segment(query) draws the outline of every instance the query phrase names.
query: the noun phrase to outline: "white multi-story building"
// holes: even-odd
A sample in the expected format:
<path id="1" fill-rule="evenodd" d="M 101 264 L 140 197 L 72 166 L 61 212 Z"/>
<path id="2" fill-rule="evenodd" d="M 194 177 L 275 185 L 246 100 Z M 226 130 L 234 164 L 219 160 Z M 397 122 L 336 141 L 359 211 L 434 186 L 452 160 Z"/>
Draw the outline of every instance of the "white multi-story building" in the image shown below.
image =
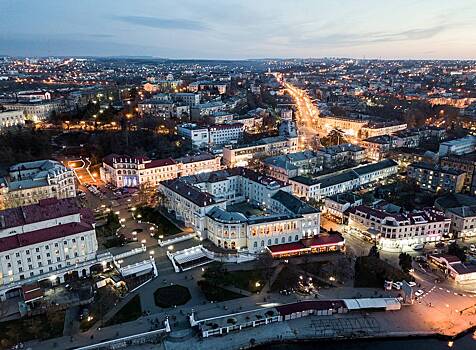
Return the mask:
<path id="1" fill-rule="evenodd" d="M 307 150 L 305 151 L 270 157 L 265 158 L 262 162 L 265 167 L 265 170 L 268 175 L 288 183 L 289 178 L 295 177 L 301 175 L 312 174 L 322 170 L 323 160 L 323 156 L 313 151 Z"/>
<path id="2" fill-rule="evenodd" d="M 389 213 L 381 209 L 373 208 L 366 206 L 358 206 L 351 209 L 349 215 L 349 227 L 353 230 L 361 231 L 374 237 L 383 250 L 401 251 L 410 249 L 415 246 L 431 242 L 434 243 L 439 241 L 450 233 L 450 226 L 451 220 L 445 217 L 443 213 L 434 209 L 427 209 L 413 212 L 395 213 Z"/>
<path id="3" fill-rule="evenodd" d="M 103 159 L 103 163 L 100 169 L 100 176 L 103 181 L 112 184 L 117 187 L 136 187 L 140 185 L 156 185 L 161 181 L 176 178 L 179 170 L 177 162 L 172 159 L 152 160 L 145 157 L 133 157 L 122 155 L 112 154 L 107 156 Z"/>
<path id="4" fill-rule="evenodd" d="M 32 101 L 51 100 L 51 93 L 46 91 L 21 91 L 16 94 L 16 98 L 21 101 Z"/>
<path id="5" fill-rule="evenodd" d="M 210 145 L 223 145 L 231 143 L 235 143 L 243 137 L 244 128 L 243 124 L 237 123 L 231 123 L 233 124 L 228 124 L 214 125 L 209 128 L 209 139 Z"/>
<path id="6" fill-rule="evenodd" d="M 151 116 L 161 118 L 169 118 L 175 115 L 175 111 L 176 107 L 173 101 L 168 100 L 164 100 L 157 98 L 149 99 L 138 103 L 138 107 L 140 115 L 145 116 Z"/>
<path id="7" fill-rule="evenodd" d="M 440 157 L 444 156 L 453 155 L 460 155 L 474 152 L 476 149 L 476 136 L 470 135 L 463 138 L 458 139 L 444 142 L 440 144 L 438 153 Z"/>
<path id="8" fill-rule="evenodd" d="M 192 107 L 199 104 L 200 102 L 200 94 L 196 93 L 176 93 L 172 95 L 174 100 L 179 101 L 188 106 Z"/>
<path id="9" fill-rule="evenodd" d="M 445 216 L 451 219 L 451 232 L 455 238 L 461 238 L 476 237 L 476 205 L 470 206 L 464 206 L 449 208 L 445 211 Z"/>
<path id="10" fill-rule="evenodd" d="M 392 122 L 373 122 L 371 117 L 367 115 L 361 115 L 354 117 L 324 116 L 319 117 L 319 123 L 321 127 L 329 131 L 336 129 L 342 130 L 345 134 L 363 139 L 376 136 L 386 135 L 390 135 L 406 129 L 408 124 L 404 123 Z"/>
<path id="11" fill-rule="evenodd" d="M 177 133 L 182 136 L 191 141 L 193 147 L 199 148 L 203 148 L 208 146 L 210 139 L 208 127 L 204 126 L 199 126 L 193 123 L 187 123 L 177 126 Z"/>
<path id="12" fill-rule="evenodd" d="M 260 133 L 263 125 L 263 117 L 260 115 L 253 115 L 247 114 L 242 116 L 237 116 L 234 118 L 235 122 L 243 124 L 244 126 L 245 131 L 249 133 Z"/>
<path id="13" fill-rule="evenodd" d="M 261 175 L 245 168 L 235 168 L 226 170 L 177 179 L 163 182 L 159 185 L 159 189 L 167 200 L 166 207 L 187 225 L 192 226 L 203 238 L 208 240 L 218 247 L 228 250 L 242 251 L 250 253 L 258 253 L 270 246 L 299 242 L 304 239 L 314 237 L 319 234 L 320 221 L 320 214 L 318 210 L 308 205 L 292 195 L 290 186 L 276 179 Z"/>
<path id="14" fill-rule="evenodd" d="M 226 165 L 231 167 L 240 166 L 247 166 L 249 161 L 257 157 L 266 155 L 269 156 L 292 153 L 297 152 L 298 148 L 298 137 L 291 137 L 277 136 L 262 139 L 252 144 L 244 145 L 227 146 L 223 148 L 223 159 Z"/>
<path id="15" fill-rule="evenodd" d="M 141 185 L 157 186 L 159 182 L 166 180 L 174 179 L 178 177 L 192 175 L 203 172 L 213 171 L 221 169 L 221 161 L 219 157 L 206 153 L 201 153 L 197 155 L 179 158 L 174 160 L 170 158 L 158 160 L 152 160 L 145 157 L 132 157 L 125 155 L 110 154 L 103 159 L 103 163 L 100 169 L 100 177 L 105 183 L 110 183 L 119 188 L 126 187 L 137 187 Z"/>
<path id="16" fill-rule="evenodd" d="M 5 109 L 22 111 L 26 118 L 26 119 L 31 120 L 34 122 L 44 121 L 48 119 L 51 115 L 53 111 L 58 113 L 68 111 L 69 107 L 65 104 L 64 100 L 58 99 L 54 100 L 31 101 L 23 102 L 17 102 L 1 103 Z"/>
<path id="17" fill-rule="evenodd" d="M 396 133 L 407 129 L 407 124 L 405 123 L 389 122 L 391 123 L 370 123 L 362 128 L 360 132 L 360 138 L 364 139 L 367 138 L 385 135 L 391 135 Z"/>
<path id="18" fill-rule="evenodd" d="M 233 113 L 224 111 L 220 111 L 222 112 L 216 112 L 208 116 L 207 118 L 211 125 L 212 124 L 219 124 L 232 123 L 234 118 L 234 117 Z"/>
<path id="19" fill-rule="evenodd" d="M 201 148 L 212 146 L 222 145 L 230 143 L 236 143 L 243 135 L 244 128 L 242 124 L 238 123 L 226 124 L 221 124 L 209 126 L 198 126 L 197 124 L 187 123 L 178 126 L 177 130 L 179 134 L 189 139 L 194 147 Z"/>
<path id="20" fill-rule="evenodd" d="M 319 150 L 318 154 L 322 156 L 324 160 L 324 167 L 329 169 L 339 167 L 346 165 L 355 165 L 359 164 L 364 160 L 365 156 L 365 150 L 360 146 L 348 143 L 350 144 L 343 144 L 326 147 Z"/>
<path id="21" fill-rule="evenodd" d="M 363 199 L 355 194 L 351 192 L 337 194 L 333 196 L 325 198 L 324 205 L 324 213 L 332 218 L 337 220 L 342 223 L 344 220 L 347 211 L 351 208 L 357 206 L 362 205 Z"/>
<path id="22" fill-rule="evenodd" d="M 45 199 L 36 204 L 0 211 L 0 298 L 4 299 L 16 295 L 23 284 L 28 284 L 41 280 L 58 281 L 62 282 L 74 273 L 78 276 L 85 276 L 90 274 L 90 267 L 98 263 L 96 255 L 98 244 L 96 238 L 93 213 L 89 209 L 79 208 L 73 199 Z"/>
<path id="23" fill-rule="evenodd" d="M 10 128 L 16 126 L 23 126 L 25 123 L 25 117 L 22 111 L 20 110 L 9 110 L 1 111 L 0 109 L 0 132 L 5 129 Z"/>
<path id="24" fill-rule="evenodd" d="M 387 159 L 376 163 L 360 166 L 347 170 L 342 171 L 313 178 L 311 177 L 299 176 L 289 179 L 294 194 L 300 197 L 319 200 L 325 197 L 329 197 L 341 193 L 352 191 L 357 189 L 361 186 L 379 181 L 398 173 L 398 165 L 394 160 Z"/>
<path id="25" fill-rule="evenodd" d="M 218 112 L 225 111 L 227 108 L 226 104 L 220 101 L 212 101 L 210 102 L 205 103 L 194 105 L 196 106 L 191 107 L 191 116 L 192 120 L 201 121 L 205 117 L 212 115 Z"/>
<path id="26" fill-rule="evenodd" d="M 179 172 L 178 177 L 194 175 L 206 172 L 216 171 L 222 169 L 221 162 L 221 157 L 210 154 L 210 153 L 203 152 L 195 155 L 178 158 L 175 160 L 178 164 Z"/>
<path id="27" fill-rule="evenodd" d="M 188 85 L 188 90 L 193 92 L 197 92 L 201 90 L 208 89 L 217 89 L 218 93 L 221 94 L 225 94 L 226 92 L 227 87 L 228 83 L 209 81 L 196 81 L 198 82 L 193 82 Z"/>
<path id="28" fill-rule="evenodd" d="M 4 178 L 0 178 L 0 206 L 9 207 L 13 207 L 37 203 L 39 200 L 53 197 L 58 199 L 76 197 L 75 179 L 73 171 L 59 162 L 52 160 L 42 160 L 32 162 L 20 163 L 10 167 L 8 176 Z"/>

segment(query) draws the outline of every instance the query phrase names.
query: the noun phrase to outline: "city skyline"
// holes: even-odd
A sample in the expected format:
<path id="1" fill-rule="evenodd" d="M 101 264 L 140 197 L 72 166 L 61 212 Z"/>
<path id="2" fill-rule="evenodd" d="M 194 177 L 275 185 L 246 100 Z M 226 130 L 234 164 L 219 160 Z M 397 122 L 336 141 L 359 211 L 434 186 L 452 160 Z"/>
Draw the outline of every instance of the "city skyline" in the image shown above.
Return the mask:
<path id="1" fill-rule="evenodd" d="M 470 1 L 459 1 L 455 4 L 442 1 L 421 1 L 417 4 L 407 1 L 399 1 L 389 4 L 376 1 L 345 1 L 345 6 L 321 1 L 301 1 L 296 4 L 282 1 L 265 1 L 255 4 L 251 1 L 204 2 L 180 1 L 175 3 L 160 1 L 142 1 L 140 7 L 132 3 L 105 1 L 98 3 L 89 0 L 80 2 L 48 0 L 33 3 L 25 1 L 12 2 L 0 0 L 0 8 L 4 14 L 4 20 L 0 25 L 0 55 L 25 56 L 140 56 L 186 59 L 248 59 L 252 58 L 343 57 L 397 59 L 476 59 L 476 47 L 469 44 L 476 29 L 476 10 Z"/>

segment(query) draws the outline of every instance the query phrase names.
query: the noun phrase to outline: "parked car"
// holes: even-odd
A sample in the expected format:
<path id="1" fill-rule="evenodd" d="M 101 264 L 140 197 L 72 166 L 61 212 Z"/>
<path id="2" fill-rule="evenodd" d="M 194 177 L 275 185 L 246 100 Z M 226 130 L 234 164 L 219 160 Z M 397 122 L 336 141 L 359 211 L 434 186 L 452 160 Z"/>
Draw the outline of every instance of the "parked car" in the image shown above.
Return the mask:
<path id="1" fill-rule="evenodd" d="M 418 290 L 414 293 L 415 297 L 417 297 L 417 298 L 423 295 L 424 293 L 424 291 L 420 289 Z"/>
<path id="2" fill-rule="evenodd" d="M 401 282 L 395 282 L 391 285 L 397 290 L 400 290 L 402 287 L 403 283 Z"/>

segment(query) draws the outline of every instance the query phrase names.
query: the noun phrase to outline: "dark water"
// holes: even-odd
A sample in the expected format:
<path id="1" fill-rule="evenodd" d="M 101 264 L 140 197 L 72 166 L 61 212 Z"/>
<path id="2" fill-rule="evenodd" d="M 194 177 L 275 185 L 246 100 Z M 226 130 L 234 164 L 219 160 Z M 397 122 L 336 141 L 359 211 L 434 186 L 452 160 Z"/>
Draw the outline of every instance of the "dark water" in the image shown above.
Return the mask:
<path id="1" fill-rule="evenodd" d="M 431 338 L 404 340 L 364 340 L 342 341 L 319 341 L 306 343 L 282 344 L 256 347 L 256 350 L 343 350 L 451 350 L 476 350 L 476 336 L 471 333 L 463 337 L 454 341 L 450 348 L 448 341 Z"/>

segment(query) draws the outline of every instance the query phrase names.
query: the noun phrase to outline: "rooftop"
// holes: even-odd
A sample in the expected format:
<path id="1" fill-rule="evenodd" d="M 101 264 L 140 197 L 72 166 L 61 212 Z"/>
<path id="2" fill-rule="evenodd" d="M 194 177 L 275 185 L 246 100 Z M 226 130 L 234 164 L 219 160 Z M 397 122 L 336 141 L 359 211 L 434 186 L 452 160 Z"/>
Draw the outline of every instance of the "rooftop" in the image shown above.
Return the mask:
<path id="1" fill-rule="evenodd" d="M 201 207 L 211 205 L 217 203 L 212 195 L 208 193 L 200 191 L 198 188 L 179 179 L 174 179 L 172 180 L 167 180 L 162 182 L 163 185 L 168 188 L 179 194 L 195 204 Z"/>
<path id="2" fill-rule="evenodd" d="M 10 228 L 43 221 L 81 213 L 81 210 L 76 203 L 75 198 L 59 199 L 51 198 L 49 199 L 40 200 L 38 204 L 34 204 L 30 205 L 7 209 L 0 212 L 0 229 Z"/>
<path id="3" fill-rule="evenodd" d="M 319 210 L 311 206 L 290 193 L 282 190 L 280 190 L 271 197 L 280 203 L 288 210 L 294 214 L 306 214 L 319 213 Z"/>
<path id="4" fill-rule="evenodd" d="M 95 229 L 90 223 L 80 222 L 75 222 L 66 224 L 54 226 L 47 228 L 20 234 L 10 236 L 0 239 L 0 253 L 14 249 L 52 240 L 93 230 Z"/>

